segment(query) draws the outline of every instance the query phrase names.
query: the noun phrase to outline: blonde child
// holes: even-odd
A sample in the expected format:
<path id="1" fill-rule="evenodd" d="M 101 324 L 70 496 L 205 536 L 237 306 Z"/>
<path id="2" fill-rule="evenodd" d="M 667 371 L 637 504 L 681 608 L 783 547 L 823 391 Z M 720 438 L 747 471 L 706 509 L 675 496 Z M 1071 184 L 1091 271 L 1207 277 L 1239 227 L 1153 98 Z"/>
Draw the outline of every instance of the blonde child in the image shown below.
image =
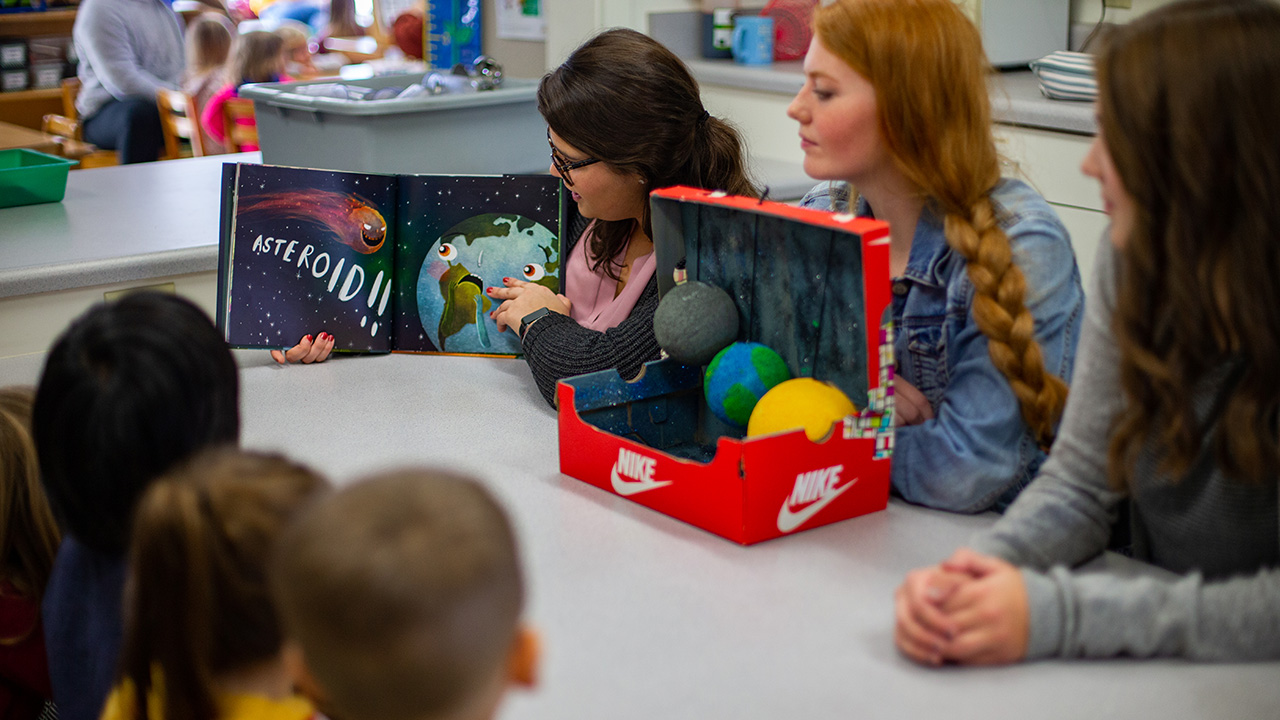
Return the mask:
<path id="1" fill-rule="evenodd" d="M 201 13 L 188 25 L 185 34 L 186 67 L 181 86 L 184 93 L 191 97 L 196 106 L 191 114 L 198 120 L 201 111 L 217 91 L 226 84 L 226 65 L 232 45 L 234 27 L 225 16 L 215 13 Z M 226 151 L 222 143 L 213 139 L 201 124 L 201 130 L 205 154 L 218 154 Z"/>
<path id="2" fill-rule="evenodd" d="M 295 694 L 281 657 L 282 635 L 267 589 L 266 567 L 278 535 L 300 508 L 327 490 L 327 482 L 310 470 L 277 456 L 223 449 L 202 454 L 181 469 L 156 482 L 139 503 L 133 533 L 125 614 L 126 628 L 119 681 L 107 701 L 101 720 L 306 720 L 315 714 L 309 702 Z"/>
<path id="3" fill-rule="evenodd" d="M 493 717 L 508 685 L 533 685 L 538 655 L 536 634 L 521 621 L 524 590 L 512 526 L 497 502 L 475 481 L 441 472 L 410 470 L 381 475 L 346 487 L 307 510 L 279 541 L 272 564 L 272 587 L 290 643 L 285 655 L 301 684 L 319 688 L 324 712 L 348 720 L 483 719 Z"/>
<path id="4" fill-rule="evenodd" d="M 310 36 L 308 27 L 302 22 L 288 20 L 281 23 L 274 31 L 282 39 L 285 58 L 285 74 L 295 79 L 308 79 L 316 76 L 320 73 L 314 64 L 310 47 Z"/>
<path id="5" fill-rule="evenodd" d="M 249 83 L 275 82 L 289 79 L 284 73 L 286 60 L 283 41 L 279 35 L 264 31 L 253 31 L 239 36 L 227 68 L 227 83 L 211 97 L 201 114 L 201 125 L 216 142 L 227 144 L 227 131 L 223 115 L 223 107 L 228 99 L 238 96 L 239 86 Z M 258 150 L 258 146 L 246 144 L 238 147 L 228 147 L 229 151 L 237 152 Z M 250 119 L 244 123 L 253 124 Z"/>
<path id="6" fill-rule="evenodd" d="M 9 720 L 32 720 L 39 716 L 46 700 L 52 697 L 48 672 L 48 664 L 40 612 L 40 603 L 57 551 L 60 535 L 39 480 L 38 463 L 31 430 L 34 389 L 27 387 L 0 388 L 0 716 Z"/>

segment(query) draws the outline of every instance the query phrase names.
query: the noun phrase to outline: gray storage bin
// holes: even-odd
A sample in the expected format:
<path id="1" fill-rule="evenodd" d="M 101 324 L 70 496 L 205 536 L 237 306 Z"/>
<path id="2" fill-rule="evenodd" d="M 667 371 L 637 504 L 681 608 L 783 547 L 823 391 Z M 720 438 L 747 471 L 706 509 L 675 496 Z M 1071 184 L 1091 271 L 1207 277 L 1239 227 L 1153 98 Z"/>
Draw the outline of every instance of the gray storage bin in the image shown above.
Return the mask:
<path id="1" fill-rule="evenodd" d="M 297 86 L 339 82 L 333 78 L 303 82 L 258 84 L 241 87 L 240 96 L 253 99 L 261 149 L 266 164 L 377 173 L 508 174 L 547 172 L 550 163 L 546 141 L 546 126 L 536 108 L 536 80 L 506 79 L 501 87 L 490 91 L 371 101 L 310 96 L 290 91 Z M 420 82 L 423 73 L 342 82 L 374 89 Z"/>

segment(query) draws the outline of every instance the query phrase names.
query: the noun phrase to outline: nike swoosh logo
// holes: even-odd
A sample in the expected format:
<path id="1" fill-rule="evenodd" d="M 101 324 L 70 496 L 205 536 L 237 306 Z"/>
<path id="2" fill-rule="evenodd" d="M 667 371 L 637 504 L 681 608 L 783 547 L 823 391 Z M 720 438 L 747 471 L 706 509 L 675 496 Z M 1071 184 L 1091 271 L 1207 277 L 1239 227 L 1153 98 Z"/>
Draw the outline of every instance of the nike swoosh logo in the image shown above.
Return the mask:
<path id="1" fill-rule="evenodd" d="M 611 470 L 611 482 L 613 490 L 620 495 L 628 496 L 670 485 L 674 481 L 655 481 L 631 480 L 620 477 L 616 463 Z"/>
<path id="2" fill-rule="evenodd" d="M 777 519 L 777 526 L 780 532 L 789 533 L 800 527 L 857 482 L 857 477 L 820 498 L 798 512 L 792 512 L 789 506 L 789 502 L 784 502 Z"/>

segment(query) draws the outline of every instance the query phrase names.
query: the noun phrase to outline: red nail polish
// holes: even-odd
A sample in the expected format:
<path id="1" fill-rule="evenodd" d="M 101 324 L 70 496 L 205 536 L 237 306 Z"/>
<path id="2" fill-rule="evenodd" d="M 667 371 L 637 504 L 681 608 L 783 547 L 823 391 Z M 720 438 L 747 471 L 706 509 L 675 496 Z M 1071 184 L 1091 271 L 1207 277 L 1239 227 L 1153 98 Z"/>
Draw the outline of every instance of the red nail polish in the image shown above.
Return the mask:
<path id="1" fill-rule="evenodd" d="M 512 279 L 508 277 L 505 277 L 503 278 L 504 282 L 511 282 Z"/>
<path id="2" fill-rule="evenodd" d="M 311 335 L 307 335 L 304 339 L 308 342 L 312 342 L 312 337 Z"/>

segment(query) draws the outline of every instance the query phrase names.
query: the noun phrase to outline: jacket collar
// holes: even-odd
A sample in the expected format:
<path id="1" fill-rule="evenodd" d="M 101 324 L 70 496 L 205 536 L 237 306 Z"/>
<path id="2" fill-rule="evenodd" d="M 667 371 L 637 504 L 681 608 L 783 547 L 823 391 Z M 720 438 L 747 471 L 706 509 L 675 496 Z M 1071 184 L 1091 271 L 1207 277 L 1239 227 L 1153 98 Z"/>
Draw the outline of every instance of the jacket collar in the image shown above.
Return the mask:
<path id="1" fill-rule="evenodd" d="M 948 282 L 943 272 L 943 266 L 953 252 L 946 240 L 944 220 L 932 201 L 927 201 L 915 228 L 907 266 L 902 276 L 914 282 L 939 287 L 945 286 Z M 865 198 L 860 196 L 857 201 L 857 216 L 875 217 L 874 212 Z"/>

